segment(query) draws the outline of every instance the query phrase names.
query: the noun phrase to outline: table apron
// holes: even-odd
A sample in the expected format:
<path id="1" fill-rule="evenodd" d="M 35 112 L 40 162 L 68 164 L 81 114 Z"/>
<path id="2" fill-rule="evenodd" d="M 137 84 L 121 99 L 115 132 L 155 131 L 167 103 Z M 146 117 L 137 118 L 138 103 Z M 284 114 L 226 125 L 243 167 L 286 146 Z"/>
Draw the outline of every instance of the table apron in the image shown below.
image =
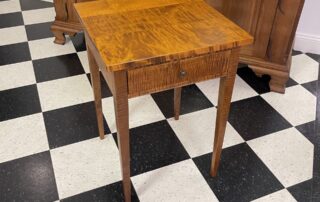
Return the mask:
<path id="1" fill-rule="evenodd" d="M 198 82 L 210 79 L 227 76 L 228 70 L 230 66 L 229 64 L 232 59 L 232 50 L 225 50 L 227 51 L 216 52 L 204 55 L 178 60 L 174 60 L 170 62 L 157 65 L 143 67 L 130 70 L 127 71 L 128 87 L 128 93 L 129 97 L 134 97 L 142 95 L 147 94 L 153 93 L 178 87 L 189 85 Z"/>

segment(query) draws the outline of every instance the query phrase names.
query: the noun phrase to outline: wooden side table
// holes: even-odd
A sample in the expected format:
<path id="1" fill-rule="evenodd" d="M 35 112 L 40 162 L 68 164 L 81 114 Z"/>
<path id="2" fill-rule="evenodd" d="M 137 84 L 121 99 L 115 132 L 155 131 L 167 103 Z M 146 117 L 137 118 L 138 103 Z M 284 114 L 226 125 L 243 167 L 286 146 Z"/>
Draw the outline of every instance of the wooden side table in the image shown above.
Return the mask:
<path id="1" fill-rule="evenodd" d="M 101 92 L 99 70 L 100 69 L 113 95 L 116 117 L 119 151 L 120 151 L 124 193 L 126 202 L 130 201 L 131 192 L 130 175 L 129 121 L 128 116 L 128 98 L 175 88 L 175 116 L 178 120 L 180 103 L 181 87 L 205 80 L 221 77 L 220 82 L 218 107 L 212 160 L 210 174 L 216 176 L 219 163 L 229 110 L 239 57 L 240 47 L 252 43 L 254 39 L 240 28 L 201 0 L 155 0 L 151 1 L 123 0 L 106 0 L 75 4 L 76 11 L 84 28 L 96 107 L 100 137 L 102 140 L 104 136 L 101 101 Z"/>

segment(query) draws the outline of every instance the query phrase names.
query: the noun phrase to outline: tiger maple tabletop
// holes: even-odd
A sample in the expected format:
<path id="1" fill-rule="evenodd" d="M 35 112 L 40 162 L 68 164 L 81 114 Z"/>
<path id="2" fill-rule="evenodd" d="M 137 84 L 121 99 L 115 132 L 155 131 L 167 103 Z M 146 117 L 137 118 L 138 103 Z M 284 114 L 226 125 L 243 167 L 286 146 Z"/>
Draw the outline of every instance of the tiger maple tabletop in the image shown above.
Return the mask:
<path id="1" fill-rule="evenodd" d="M 205 80 L 220 77 L 219 99 L 212 159 L 210 172 L 213 177 L 217 174 L 227 120 L 239 56 L 240 47 L 253 43 L 253 38 L 243 30 L 201 0 L 102 0 L 75 4 L 75 9 L 84 28 L 96 108 L 100 139 L 104 137 L 102 108 L 101 107 L 101 91 L 99 69 L 100 69 L 113 95 L 115 109 L 118 139 L 121 162 L 125 200 L 129 202 L 131 198 L 130 171 L 129 125 L 128 112 L 128 98 L 174 88 L 174 111 L 175 119 L 179 120 L 181 87 Z"/>

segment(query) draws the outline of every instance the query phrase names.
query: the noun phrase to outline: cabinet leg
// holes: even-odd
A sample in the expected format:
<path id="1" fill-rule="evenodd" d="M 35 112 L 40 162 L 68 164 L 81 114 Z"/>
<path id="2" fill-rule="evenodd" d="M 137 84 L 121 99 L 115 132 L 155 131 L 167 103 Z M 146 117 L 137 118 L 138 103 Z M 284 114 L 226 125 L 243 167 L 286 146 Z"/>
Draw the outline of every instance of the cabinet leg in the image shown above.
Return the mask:
<path id="1" fill-rule="evenodd" d="M 282 71 L 276 70 L 271 69 L 262 67 L 254 66 L 250 65 L 249 67 L 254 71 L 257 76 L 264 74 L 269 75 L 270 75 L 271 79 L 269 83 L 270 90 L 274 92 L 283 93 L 285 93 L 286 84 L 289 79 L 289 72 Z M 283 66 L 283 69 L 289 69 L 285 66 Z M 290 66 L 291 62 L 289 61 L 287 65 Z"/>
<path id="2" fill-rule="evenodd" d="M 117 136 L 120 155 L 121 166 L 122 170 L 123 189 L 125 198 L 125 202 L 131 202 L 131 193 L 130 170 L 130 155 L 129 132 L 129 127 L 128 100 L 127 81 L 126 72 L 122 71 L 114 72 L 114 86 L 115 90 L 114 95 L 114 105 L 116 118 L 117 132 Z"/>
<path id="3" fill-rule="evenodd" d="M 181 105 L 181 92 L 182 88 L 180 86 L 179 88 L 175 88 L 174 91 L 174 116 L 175 120 L 179 120 L 180 111 Z"/>
<path id="4" fill-rule="evenodd" d="M 64 32 L 60 30 L 53 30 L 52 28 L 52 32 L 55 38 L 54 43 L 62 45 L 64 45 L 66 40 Z"/>
<path id="5" fill-rule="evenodd" d="M 213 177 L 217 175 L 222 149 L 225 133 L 230 107 L 232 94 L 235 81 L 238 59 L 239 50 L 233 50 L 232 59 L 230 63 L 228 75 L 224 77 L 220 78 L 218 106 L 216 121 L 215 133 L 214 140 L 213 151 L 211 165 L 210 175 Z"/>
<path id="6" fill-rule="evenodd" d="M 283 93 L 285 93 L 286 84 L 289 78 L 287 77 L 273 76 L 272 74 L 271 79 L 269 85 L 270 86 L 270 90 L 274 92 Z"/>

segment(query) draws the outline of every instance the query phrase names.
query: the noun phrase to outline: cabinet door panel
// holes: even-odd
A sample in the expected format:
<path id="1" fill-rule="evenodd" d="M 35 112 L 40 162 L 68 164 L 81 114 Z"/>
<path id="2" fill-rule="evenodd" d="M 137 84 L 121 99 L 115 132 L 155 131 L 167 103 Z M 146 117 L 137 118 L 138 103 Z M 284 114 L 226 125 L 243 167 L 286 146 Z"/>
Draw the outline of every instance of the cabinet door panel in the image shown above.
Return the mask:
<path id="1" fill-rule="evenodd" d="M 253 45 L 246 47 L 241 50 L 241 54 L 251 56 L 262 58 L 266 56 L 270 35 L 278 2 L 278 0 L 206 0 L 208 4 L 209 4 L 215 8 L 231 20 L 250 33 L 255 39 Z"/>
<path id="2" fill-rule="evenodd" d="M 275 18 L 273 29 L 271 33 L 269 48 L 267 53 L 268 59 L 274 62 L 282 64 L 287 64 L 288 59 L 291 55 L 292 45 L 295 35 L 297 27 L 302 10 L 304 4 L 304 0 L 281 0 L 279 4 Z"/>

